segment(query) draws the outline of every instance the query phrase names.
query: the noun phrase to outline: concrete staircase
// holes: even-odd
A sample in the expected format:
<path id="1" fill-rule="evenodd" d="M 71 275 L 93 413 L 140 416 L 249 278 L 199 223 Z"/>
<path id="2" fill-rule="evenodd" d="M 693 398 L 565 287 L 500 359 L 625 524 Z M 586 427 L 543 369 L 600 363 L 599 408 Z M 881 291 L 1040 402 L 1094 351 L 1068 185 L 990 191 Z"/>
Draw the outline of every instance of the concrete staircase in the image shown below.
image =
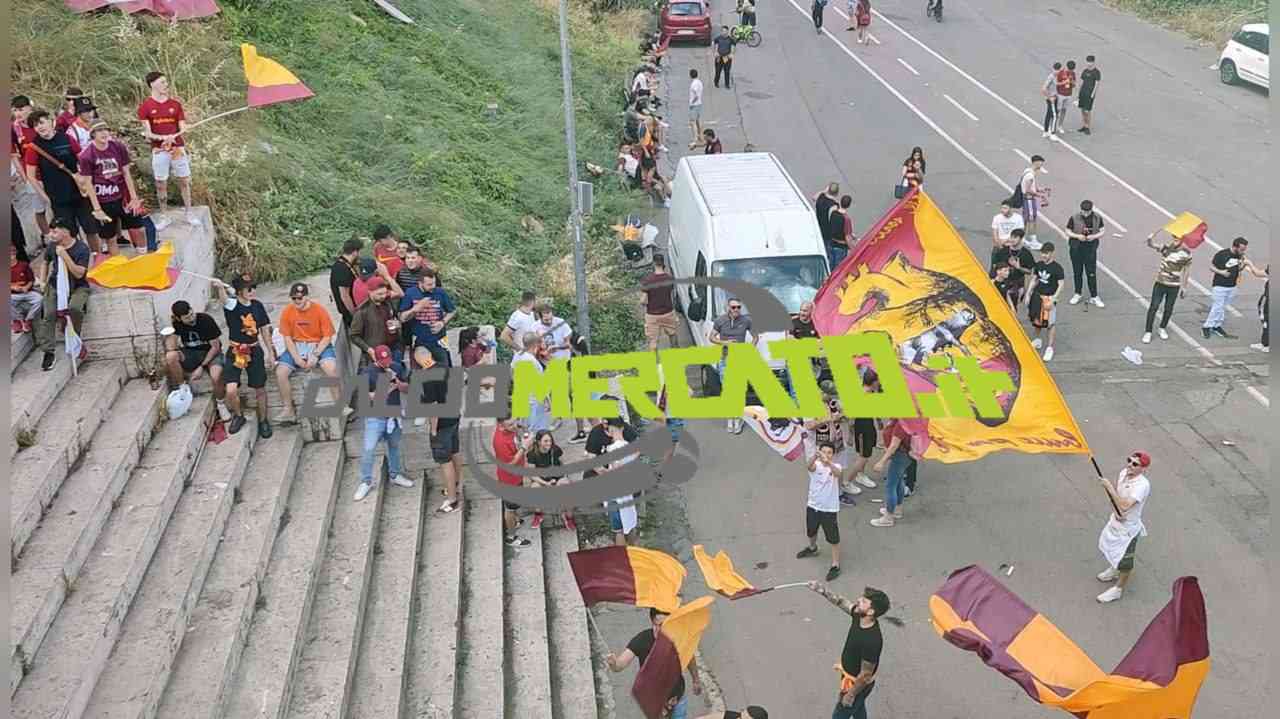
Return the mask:
<path id="1" fill-rule="evenodd" d="M 12 375 L 11 716 L 43 719 L 188 717 L 213 718 L 373 717 L 598 719 L 585 613 L 564 554 L 578 547 L 577 535 L 562 529 L 520 530 L 533 546 L 515 551 L 501 542 L 501 503 L 464 478 L 464 511 L 437 516 L 442 480 L 430 453 L 427 429 L 409 425 L 401 448 L 413 489 L 383 483 L 361 503 L 351 501 L 358 477 L 362 422 L 316 426 L 277 427 L 271 439 L 258 439 L 253 417 L 244 430 L 216 445 L 206 441 L 216 416 L 208 389 L 199 386 L 191 411 L 177 420 L 165 416 L 163 384 L 153 388 L 126 358 L 92 357 L 73 378 L 64 355 L 52 372 L 42 372 L 28 345 Z M 386 465 L 379 457 L 374 472 L 385 479 Z"/>

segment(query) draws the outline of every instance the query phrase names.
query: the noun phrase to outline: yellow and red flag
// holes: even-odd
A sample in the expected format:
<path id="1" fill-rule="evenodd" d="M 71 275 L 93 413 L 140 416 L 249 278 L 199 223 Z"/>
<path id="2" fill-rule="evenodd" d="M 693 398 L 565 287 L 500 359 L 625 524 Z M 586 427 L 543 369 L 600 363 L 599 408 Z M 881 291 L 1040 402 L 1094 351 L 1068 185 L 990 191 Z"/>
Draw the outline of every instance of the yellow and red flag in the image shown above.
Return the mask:
<path id="1" fill-rule="evenodd" d="M 928 367 L 924 362 L 934 356 L 975 359 L 983 370 L 1003 372 L 1012 380 L 1013 389 L 996 397 L 1005 417 L 991 419 L 954 417 L 905 420 L 902 425 L 913 435 L 913 448 L 927 459 L 949 463 L 970 461 L 1003 449 L 1033 453 L 1089 453 L 1089 447 L 1057 387 L 1010 308 L 952 224 L 924 192 L 913 190 L 876 223 L 831 275 L 815 297 L 814 323 L 821 336 L 873 331 L 887 335 L 896 349 L 910 390 L 915 396 L 938 391 L 935 378 L 947 371 Z"/>
<path id="2" fill-rule="evenodd" d="M 1189 212 L 1183 212 L 1163 227 L 1172 236 L 1181 240 L 1186 247 L 1193 249 L 1202 244 L 1207 234 L 1207 223 L 1199 217 Z"/>
<path id="3" fill-rule="evenodd" d="M 751 584 L 735 571 L 731 560 L 722 549 L 714 557 L 708 556 L 702 544 L 693 545 L 693 555 L 703 575 L 704 581 L 708 588 L 731 600 L 735 600 L 771 591 L 773 587 L 758 589 Z"/>
<path id="4" fill-rule="evenodd" d="M 1018 684 L 1034 701 L 1067 711 L 1082 719 L 1189 719 L 1200 687 L 1210 669 L 1204 599 L 1195 577 L 1181 577 L 1174 582 L 1171 600 L 1151 622 L 1130 651 L 1109 675 L 1103 671 L 1057 627 L 984 570 L 973 565 L 955 571 L 929 600 L 933 628 L 949 643 L 979 655 L 984 662 Z"/>
<path id="5" fill-rule="evenodd" d="M 314 93 L 289 70 L 274 60 L 259 55 L 254 45 L 242 43 L 241 48 L 245 75 L 248 84 L 247 99 L 249 107 L 256 107 L 313 97 Z"/>
<path id="6" fill-rule="evenodd" d="M 89 269 L 86 275 L 91 282 L 103 288 L 164 290 L 173 285 L 179 270 L 168 267 L 175 251 L 171 242 L 165 242 L 154 252 L 130 258 L 118 254 L 100 260 Z"/>
<path id="7" fill-rule="evenodd" d="M 759 406 L 748 406 L 744 408 L 743 419 L 750 428 L 772 449 L 789 462 L 804 458 L 808 433 L 800 422 L 792 420 L 779 421 L 770 419 L 766 409 Z"/>
<path id="8" fill-rule="evenodd" d="M 600 548 L 571 552 L 567 555 L 585 604 L 589 607 L 600 601 L 615 602 L 655 608 L 669 614 L 680 605 L 678 593 L 687 572 L 677 559 L 662 552 L 636 547 L 609 546 Z"/>
<path id="9" fill-rule="evenodd" d="M 710 605 L 714 602 L 712 596 L 704 596 L 677 609 L 666 618 L 655 633 L 654 644 L 639 670 L 632 688 L 632 694 L 648 719 L 661 719 L 670 700 L 679 694 L 678 688 L 683 684 L 683 672 L 692 660 L 702 635 L 709 625 L 711 617 Z"/>

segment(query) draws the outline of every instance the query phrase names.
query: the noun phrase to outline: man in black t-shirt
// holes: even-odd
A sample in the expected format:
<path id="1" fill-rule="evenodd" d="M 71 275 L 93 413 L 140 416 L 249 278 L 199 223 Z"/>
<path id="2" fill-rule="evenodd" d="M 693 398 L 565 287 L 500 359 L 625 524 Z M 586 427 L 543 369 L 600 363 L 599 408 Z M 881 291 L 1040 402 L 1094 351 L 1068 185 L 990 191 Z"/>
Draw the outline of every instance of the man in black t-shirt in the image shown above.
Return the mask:
<path id="1" fill-rule="evenodd" d="M 620 655 L 614 655 L 611 651 L 606 657 L 606 664 L 611 671 L 620 672 L 626 669 L 634 660 L 638 660 L 638 666 L 642 667 L 654 645 L 656 633 L 668 615 L 655 608 L 649 608 L 651 627 L 638 633 L 630 640 Z M 679 696 L 679 700 L 671 713 L 674 718 L 687 716 L 688 699 L 684 695 L 684 678 L 681 674 L 672 693 L 672 697 Z M 691 659 L 688 668 L 692 680 L 690 684 L 695 695 L 700 695 L 703 689 L 699 677 L 696 659 Z"/>
<path id="2" fill-rule="evenodd" d="M 60 262 L 66 269 L 70 291 L 66 310 L 76 332 L 80 333 L 90 291 L 86 274 L 89 269 L 92 255 L 88 245 L 71 234 L 71 226 L 63 219 L 55 217 L 50 224 L 49 238 L 53 241 L 46 246 L 43 265 L 38 270 L 39 285 L 43 287 L 42 315 L 35 325 L 37 346 L 43 353 L 41 368 L 44 372 L 51 370 L 56 362 L 56 332 L 59 308 L 57 298 L 57 290 Z M 88 358 L 87 349 L 82 347 L 78 361 L 84 361 Z"/>
<path id="3" fill-rule="evenodd" d="M 164 337 L 165 353 L 164 357 L 169 390 L 176 389 L 179 385 L 199 380 L 206 372 L 211 380 L 220 416 L 225 414 L 224 419 L 230 418 L 224 403 L 225 388 L 222 383 L 223 365 L 222 355 L 221 330 L 210 315 L 196 312 L 186 300 L 180 300 L 173 303 L 171 310 L 172 333 Z"/>
<path id="4" fill-rule="evenodd" d="M 217 281 L 215 285 L 223 309 L 229 340 L 223 368 L 228 406 L 232 413 L 227 429 L 229 434 L 236 434 L 247 423 L 238 394 L 242 372 L 247 374 L 248 385 L 255 393 L 259 437 L 263 439 L 271 438 L 273 432 L 269 419 L 269 406 L 266 388 L 267 375 L 266 367 L 275 365 L 276 359 L 272 341 L 271 320 L 263 304 L 255 298 L 256 284 L 248 277 L 240 274 L 231 281 L 235 297 L 228 297 L 225 284 Z"/>
<path id="5" fill-rule="evenodd" d="M 815 213 L 819 228 L 824 241 L 829 237 L 829 226 L 828 221 L 833 209 L 838 203 L 840 188 L 838 183 L 833 182 L 828 184 L 825 190 L 818 193 L 813 198 Z"/>
<path id="6" fill-rule="evenodd" d="M 714 62 L 715 70 L 713 83 L 716 87 L 720 87 L 720 79 L 723 73 L 725 89 L 730 89 L 731 83 L 731 72 L 732 66 L 734 41 L 727 25 L 725 25 L 713 40 L 715 48 L 715 58 Z"/>
<path id="7" fill-rule="evenodd" d="M 1080 76 L 1081 83 L 1077 99 L 1077 103 L 1082 115 L 1082 126 L 1078 131 L 1087 135 L 1091 134 L 1091 117 L 1094 103 L 1102 77 L 1100 70 L 1095 66 L 1095 56 L 1089 54 L 1086 58 L 1086 65 Z"/>
<path id="8" fill-rule="evenodd" d="M 821 582 L 809 581 L 809 588 L 852 617 L 852 622 L 845 640 L 840 660 L 841 680 L 838 698 L 831 719 L 867 719 L 866 701 L 877 679 L 883 645 L 883 639 L 878 620 L 890 609 L 889 597 L 882 591 L 868 586 L 857 599 L 852 601 L 831 592 Z"/>
<path id="9" fill-rule="evenodd" d="M 1033 268 L 1030 290 L 1029 315 L 1033 331 L 1032 346 L 1038 350 L 1042 345 L 1039 332 L 1047 329 L 1047 344 L 1043 357 L 1046 362 L 1054 357 L 1054 342 L 1056 330 L 1056 310 L 1057 300 L 1066 274 L 1061 265 L 1053 259 L 1055 248 L 1053 242 L 1044 242 L 1040 250 L 1040 258 Z"/>
<path id="10" fill-rule="evenodd" d="M 1213 273 L 1211 294 L 1212 304 L 1202 328 L 1203 336 L 1207 339 L 1214 335 L 1225 338 L 1234 339 L 1223 327 L 1226 309 L 1234 298 L 1242 271 L 1247 270 L 1256 277 L 1262 278 L 1266 277 L 1266 273 L 1255 266 L 1246 256 L 1248 241 L 1243 237 L 1237 237 L 1229 248 L 1220 249 L 1212 258 L 1211 269 Z"/>
<path id="11" fill-rule="evenodd" d="M 1080 212 L 1069 218 L 1066 227 L 1066 233 L 1069 239 L 1069 255 L 1073 270 L 1074 294 L 1068 302 L 1073 305 L 1078 304 L 1082 298 L 1082 279 L 1087 278 L 1087 283 L 1090 294 L 1089 303 L 1101 308 L 1105 306 L 1098 294 L 1096 272 L 1098 247 L 1105 230 L 1105 224 L 1100 214 L 1094 212 L 1093 203 L 1089 200 L 1083 200 L 1080 205 Z"/>
<path id="12" fill-rule="evenodd" d="M 331 267 L 330 276 L 330 286 L 333 300 L 342 318 L 344 327 L 349 328 L 356 305 L 353 292 L 356 279 L 356 262 L 364 244 L 360 239 L 353 237 L 345 241 L 340 255 Z"/>
<path id="13" fill-rule="evenodd" d="M 1036 261 L 1031 251 L 1024 243 L 1025 229 L 1014 229 L 1003 247 L 996 249 L 992 256 L 991 277 L 996 280 L 996 284 L 1015 310 L 1020 306 L 1025 290 L 1027 276 L 1031 273 Z M 998 273 L 1001 267 L 1007 268 L 1007 273 Z M 998 274 L 1004 275 L 1004 279 L 999 279 Z"/>
<path id="14" fill-rule="evenodd" d="M 459 434 L 460 430 L 460 417 L 430 417 L 430 445 L 433 459 L 439 464 L 445 483 L 443 501 L 436 514 L 450 514 L 460 508 L 459 485 L 462 469 Z M 436 367 L 448 367 L 448 351 L 438 345 L 421 345 L 414 348 L 414 358 L 415 370 L 424 370 Z M 449 376 L 446 369 L 445 379 L 423 383 L 423 402 L 429 404 L 447 402 Z"/>
<path id="15" fill-rule="evenodd" d="M 84 149 L 68 132 L 56 128 L 54 119 L 47 111 L 37 110 L 28 117 L 28 124 L 36 133 L 24 152 L 23 162 L 30 184 L 41 194 L 55 216 L 64 219 L 74 236 L 83 230 L 85 238 L 91 247 L 98 247 L 97 222 L 93 217 L 90 204 L 85 197 L 77 178 L 79 153 Z"/>

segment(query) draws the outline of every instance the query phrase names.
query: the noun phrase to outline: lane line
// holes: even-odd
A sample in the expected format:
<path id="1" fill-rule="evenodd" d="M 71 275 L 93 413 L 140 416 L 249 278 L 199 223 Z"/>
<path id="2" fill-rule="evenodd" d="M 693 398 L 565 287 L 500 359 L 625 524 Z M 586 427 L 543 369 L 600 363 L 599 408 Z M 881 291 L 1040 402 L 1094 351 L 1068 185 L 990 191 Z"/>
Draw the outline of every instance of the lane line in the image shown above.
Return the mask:
<path id="1" fill-rule="evenodd" d="M 995 100 L 1022 118 L 1029 124 L 1038 129 L 1042 127 L 1042 123 L 1038 122 L 981 82 L 921 41 L 875 9 L 871 11 L 886 24 L 897 31 L 925 51 L 969 81 Z M 1159 212 L 1169 219 L 1175 218 L 1174 214 L 1141 191 L 1061 138 L 1057 138 L 1058 143 Z M 1206 236 L 1205 241 L 1219 251 L 1224 247 Z M 838 8 L 837 13 L 844 14 Z"/>
<path id="2" fill-rule="evenodd" d="M 1095 210 L 1105 221 L 1109 225 L 1123 233 L 1127 234 L 1128 232 L 1127 228 L 1110 216 L 1104 212 L 1095 204 Z"/>
<path id="3" fill-rule="evenodd" d="M 882 43 L 874 35 L 869 32 L 867 34 L 867 38 L 873 42 L 877 45 L 879 45 Z M 839 14 L 844 15 L 841 11 Z M 845 18 L 848 19 L 848 17 L 846 14 Z"/>
<path id="4" fill-rule="evenodd" d="M 943 97 L 959 110 L 975 122 L 979 121 L 978 117 L 964 107 L 948 94 L 943 93 Z"/>
<path id="5" fill-rule="evenodd" d="M 856 63 L 941 137 L 1006 192 L 1012 192 L 1012 186 L 1007 184 L 990 168 L 949 134 L 827 29 L 821 31 L 848 57 Z M 1216 366 L 1223 366 L 1222 361 L 1216 358 L 1211 351 L 1202 345 L 1175 323 L 1171 321 L 1169 327 L 1179 338 Z M 1149 307 L 1149 301 L 1108 267 L 1099 261 L 1098 267 L 1133 298 L 1139 302 L 1145 309 Z M 1269 408 L 1269 402 L 1263 394 L 1251 385 L 1245 385 L 1252 390 L 1249 394 Z M 1043 222 L 1065 239 L 1065 231 L 1049 218 L 1042 218 Z M 808 11 L 792 0 L 786 0 L 802 15 L 808 16 Z"/>
<path id="6" fill-rule="evenodd" d="M 914 75 L 918 76 L 921 74 L 916 70 L 904 60 L 901 58 L 897 58 L 897 62 L 903 66 Z"/>

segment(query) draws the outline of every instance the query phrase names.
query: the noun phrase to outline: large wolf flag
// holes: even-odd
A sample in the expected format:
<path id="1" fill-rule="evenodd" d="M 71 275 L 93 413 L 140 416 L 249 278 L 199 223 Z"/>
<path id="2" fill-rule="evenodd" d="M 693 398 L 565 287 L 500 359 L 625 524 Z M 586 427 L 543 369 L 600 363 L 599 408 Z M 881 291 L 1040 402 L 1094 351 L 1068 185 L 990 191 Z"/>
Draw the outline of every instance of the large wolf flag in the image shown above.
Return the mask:
<path id="1" fill-rule="evenodd" d="M 973 565 L 954 571 L 929 601 L 934 629 L 951 644 L 979 655 L 985 663 L 1017 683 L 1031 698 L 1043 704 L 1065 710 L 1082 719 L 1190 719 L 1197 694 L 1209 670 L 1209 651 L 1204 600 L 1195 577 L 1181 577 L 1174 582 L 1172 599 L 1149 624 L 1132 649 L 1110 674 L 1104 672 L 1058 628 L 984 570 Z"/>
<path id="2" fill-rule="evenodd" d="M 899 361 L 913 396 L 938 392 L 937 378 L 949 370 L 928 367 L 930 357 L 949 361 L 971 357 L 983 370 L 1004 372 L 1011 379 L 1013 390 L 997 396 L 1004 418 L 923 418 L 903 422 L 913 437 L 913 447 L 927 459 L 950 463 L 970 461 L 1002 449 L 1033 453 L 1090 453 L 1088 445 L 1054 382 L 1011 310 L 955 228 L 926 194 L 914 189 L 878 221 L 830 276 L 815 298 L 814 323 L 821 336 L 872 331 L 888 335 L 899 356 Z"/>

